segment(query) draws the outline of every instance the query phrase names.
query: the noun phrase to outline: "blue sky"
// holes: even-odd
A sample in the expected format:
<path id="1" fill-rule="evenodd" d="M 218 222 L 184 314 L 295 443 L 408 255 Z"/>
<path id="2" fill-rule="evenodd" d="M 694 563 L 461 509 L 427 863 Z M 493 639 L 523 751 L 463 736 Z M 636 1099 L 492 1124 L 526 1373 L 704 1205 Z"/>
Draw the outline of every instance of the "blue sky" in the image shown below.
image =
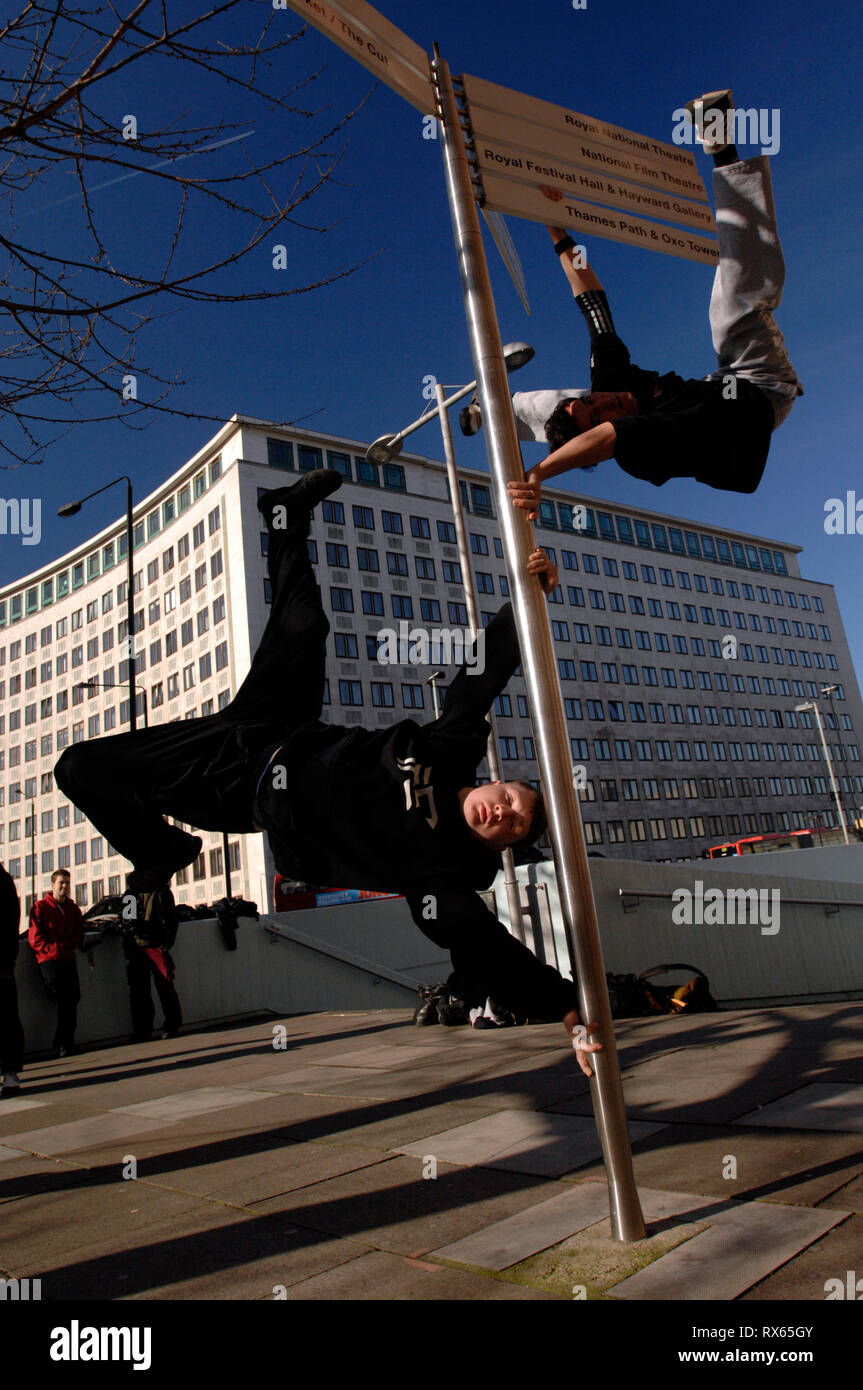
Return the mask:
<path id="1" fill-rule="evenodd" d="M 437 40 L 454 73 L 466 72 L 669 141 L 675 108 L 705 90 L 731 85 L 739 105 L 780 109 L 782 146 L 773 161 L 774 187 L 787 270 L 785 298 L 778 319 L 806 392 L 774 439 L 766 475 L 755 497 L 720 493 L 683 480 L 658 489 L 631 479 L 610 462 L 589 474 L 555 481 L 611 503 L 639 505 L 797 543 L 804 575 L 835 584 L 857 668 L 863 672 L 863 613 L 858 599 L 862 536 L 824 534 L 825 502 L 851 489 L 863 503 L 858 362 L 861 352 L 860 189 L 859 14 L 848 5 L 818 7 L 800 0 L 731 0 L 715 8 L 668 0 L 653 4 L 588 0 L 584 11 L 563 0 L 539 3 L 383 0 L 382 11 L 424 48 Z M 291 270 L 278 272 L 264 247 L 230 278 L 232 285 L 259 291 L 286 277 L 297 283 L 375 257 L 346 281 L 280 302 L 187 307 L 161 317 L 145 331 L 138 355 L 168 377 L 179 371 L 187 381 L 172 400 L 186 410 L 227 419 L 234 411 L 279 420 L 307 418 L 310 428 L 369 440 L 414 419 L 423 410 L 423 377 L 460 385 L 473 377 L 438 144 L 422 138 L 422 116 L 385 87 L 378 87 L 335 147 L 347 146 L 333 181 L 306 213 L 331 230 L 284 229 Z M 3 495 L 42 497 L 43 533 L 40 546 L 22 547 L 16 537 L 0 537 L 0 582 L 6 583 L 58 555 L 119 514 L 122 492 L 97 498 L 71 522 L 55 519 L 56 507 L 80 490 L 83 474 L 92 488 L 128 470 L 141 497 L 216 432 L 215 422 L 161 418 L 135 433 L 114 422 L 76 425 L 39 466 L 2 474 Z M 707 322 L 710 268 L 597 239 L 588 251 L 609 292 L 618 328 L 639 365 L 700 376 L 714 367 Z M 537 358 L 515 378 L 521 390 L 584 380 L 588 339 L 541 226 L 508 219 L 525 271 L 532 310 L 528 318 L 490 241 L 489 256 L 502 336 L 531 341 Z M 189 123 L 211 119 L 221 99 L 213 86 L 169 70 L 155 83 L 140 69 L 102 99 L 102 109 L 135 113 L 149 127 L 184 112 Z M 317 127 L 360 100 L 373 83 L 367 71 L 312 31 L 286 64 L 285 84 L 323 67 L 307 103 L 318 108 Z M 171 211 L 166 199 L 141 178 L 94 195 L 101 223 L 129 255 L 149 255 Z M 76 203 L 47 206 L 65 192 L 60 175 L 30 193 L 21 227 L 48 248 L 80 246 Z M 257 111 L 247 149 L 260 160 L 276 145 L 297 148 L 297 126 Z M 225 244 L 230 228 L 200 215 L 190 223 L 189 257 Z M 483 436 L 467 442 L 457 435 L 461 463 L 486 468 Z M 437 456 L 439 439 L 433 426 L 413 438 L 416 450 Z M 258 29 L 270 5 L 257 0 L 241 22 Z M 228 149 L 207 158 L 228 169 L 240 154 Z M 224 117 L 242 123 L 247 114 L 240 100 Z M 292 30 L 300 23 L 289 10 L 275 19 Z M 525 446 L 527 463 L 541 457 L 540 446 Z"/>

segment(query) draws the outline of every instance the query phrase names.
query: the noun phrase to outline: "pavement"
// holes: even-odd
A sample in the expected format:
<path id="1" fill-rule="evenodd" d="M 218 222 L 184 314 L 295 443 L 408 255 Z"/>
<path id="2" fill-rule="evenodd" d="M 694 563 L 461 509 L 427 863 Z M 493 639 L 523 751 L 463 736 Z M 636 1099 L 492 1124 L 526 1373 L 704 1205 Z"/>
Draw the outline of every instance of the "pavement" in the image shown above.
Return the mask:
<path id="1" fill-rule="evenodd" d="M 100 1048 L 26 1065 L 20 1095 L 0 1101 L 0 1277 L 39 1280 L 42 1300 L 430 1300 L 481 1301 L 800 1300 L 819 1303 L 863 1274 L 863 1003 L 849 1001 L 620 1022 L 617 1034 L 637 1179 L 648 1238 L 627 1246 L 610 1238 L 607 1192 L 587 1082 L 557 1024 L 489 1031 L 414 1026 L 406 1012 L 325 1013 L 265 1019 L 186 1033 L 175 1039 Z"/>

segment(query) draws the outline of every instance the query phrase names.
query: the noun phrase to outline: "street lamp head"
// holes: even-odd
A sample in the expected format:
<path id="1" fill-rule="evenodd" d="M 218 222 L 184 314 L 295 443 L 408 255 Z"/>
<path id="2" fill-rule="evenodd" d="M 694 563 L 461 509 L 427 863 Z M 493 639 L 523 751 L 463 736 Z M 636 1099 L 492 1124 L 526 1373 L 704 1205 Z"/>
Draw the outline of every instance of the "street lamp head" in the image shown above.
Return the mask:
<path id="1" fill-rule="evenodd" d="M 794 707 L 796 712 L 810 711 L 814 709 L 814 705 L 810 702 L 800 704 Z"/>
<path id="2" fill-rule="evenodd" d="M 423 684 L 429 684 L 435 681 L 435 680 L 444 678 L 445 672 L 441 670 L 437 670 L 424 680 Z"/>
<path id="3" fill-rule="evenodd" d="M 528 363 L 535 355 L 535 351 L 530 345 L 520 342 L 513 342 L 504 346 L 503 350 L 504 358 L 508 372 L 515 371 Z"/>
<path id="4" fill-rule="evenodd" d="M 820 693 L 822 695 L 830 695 L 838 690 L 838 684 L 833 684 L 821 688 Z"/>
<path id="5" fill-rule="evenodd" d="M 81 501 L 76 501 L 63 505 L 56 514 L 60 517 L 69 517 L 78 513 L 81 509 Z"/>
<path id="6" fill-rule="evenodd" d="M 385 464 L 398 455 L 401 451 L 404 440 L 401 434 L 381 436 L 370 445 L 366 452 L 366 457 L 369 461 L 379 464 Z"/>

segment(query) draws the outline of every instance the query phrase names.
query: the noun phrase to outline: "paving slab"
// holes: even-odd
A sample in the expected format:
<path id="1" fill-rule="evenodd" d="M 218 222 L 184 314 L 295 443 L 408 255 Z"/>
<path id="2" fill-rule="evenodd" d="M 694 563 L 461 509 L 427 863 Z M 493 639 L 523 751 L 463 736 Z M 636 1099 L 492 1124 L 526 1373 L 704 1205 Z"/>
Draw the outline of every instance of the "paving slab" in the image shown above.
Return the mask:
<path id="1" fill-rule="evenodd" d="M 377 1251 L 290 1288 L 286 1294 L 289 1302 L 314 1299 L 364 1301 L 374 1300 L 479 1301 L 493 1300 L 512 1301 L 535 1301 L 557 1299 L 557 1295 L 422 1261 L 406 1259 Z"/>
<path id="2" fill-rule="evenodd" d="M 173 1280 L 156 1289 L 149 1289 L 128 1295 L 125 1301 L 207 1300 L 238 1301 L 283 1301 L 291 1288 L 337 1267 L 346 1265 L 371 1252 L 368 1246 L 342 1239 L 326 1239 L 315 1233 L 286 1230 L 280 1250 L 263 1258 L 255 1258 L 253 1249 L 244 1248 L 250 1243 L 242 1225 L 230 1232 L 237 1258 L 235 1263 L 226 1267 L 202 1272 L 196 1277 Z"/>
<path id="3" fill-rule="evenodd" d="M 852 1134 L 745 1128 L 741 1126 L 668 1125 L 653 1138 L 639 1143 L 632 1151 L 636 1185 L 656 1188 L 667 1182 L 669 1172 L 685 1172 L 688 1190 L 714 1196 L 750 1200 L 770 1200 L 796 1205 L 816 1206 L 836 1192 L 843 1197 L 850 1179 L 857 1173 L 863 1174 L 863 1148 L 858 1137 Z M 579 1172 L 579 1179 L 605 1179 L 604 1166 L 600 1160 Z M 837 1204 L 858 1210 L 853 1196 Z"/>
<path id="4" fill-rule="evenodd" d="M 611 1297 L 632 1300 L 731 1300 L 825 1234 L 848 1214 L 786 1206 L 775 1203 L 714 1203 L 694 1194 L 658 1192 L 647 1188 L 640 1193 L 647 1223 L 688 1224 L 694 1219 L 710 1221 L 708 1228 L 607 1291 Z"/>
<path id="5" fill-rule="evenodd" d="M 25 1097 L 11 1096 L 0 1098 L 0 1119 L 18 1112 L 39 1108 L 47 1104 L 45 1100 L 29 1099 Z"/>
<path id="6" fill-rule="evenodd" d="M 396 1152 L 418 1154 L 434 1154 L 439 1161 L 488 1167 L 553 1177 L 572 1171 L 595 1159 L 602 1152 L 594 1120 L 569 1115 L 507 1110 L 430 1136 L 420 1142 L 393 1147 Z M 662 1126 L 637 1122 L 629 1124 L 630 1137 L 633 1141 L 657 1132 Z"/>
<path id="7" fill-rule="evenodd" d="M 322 1065 L 300 1064 L 287 1059 L 283 1070 L 268 1072 L 262 1075 L 251 1075 L 247 1081 L 232 1081 L 232 1086 L 240 1089 L 249 1088 L 264 1091 L 319 1094 L 336 1086 L 342 1086 L 352 1081 L 368 1082 L 368 1072 L 358 1068 L 340 1070 L 338 1080 L 333 1080 L 333 1074 Z"/>
<path id="8" fill-rule="evenodd" d="M 95 1142 L 109 1140 L 123 1141 L 138 1134 L 150 1132 L 162 1126 L 166 1122 L 156 1119 L 142 1116 L 119 1114 L 106 1114 L 93 1116 L 59 1125 L 3 1137 L 5 1147 L 51 1156 L 75 1152 L 84 1149 Z"/>
<path id="9" fill-rule="evenodd" d="M 743 1301 L 792 1300 L 827 1301 L 828 1294 L 838 1295 L 836 1284 L 828 1285 L 828 1280 L 839 1280 L 843 1301 L 847 1301 L 849 1283 L 863 1279 L 863 1216 L 855 1214 L 800 1253 L 793 1261 L 777 1269 L 741 1296 Z M 861 1283 L 855 1301 L 860 1301 L 863 1290 Z M 855 1276 L 852 1282 L 848 1278 L 849 1272 Z M 805 1325 L 805 1315 L 799 1321 Z"/>
<path id="10" fill-rule="evenodd" d="M 318 1064 L 325 1067 L 368 1068 L 389 1070 L 393 1068 L 446 1057 L 457 1050 L 454 1046 L 432 1042 L 414 1046 L 394 1042 L 374 1047 L 358 1047 L 350 1052 L 321 1057 Z"/>
<path id="11" fill-rule="evenodd" d="M 815 1083 L 795 1091 L 782 1099 L 740 1116 L 738 1123 L 754 1126 L 782 1127 L 863 1133 L 863 1085 L 851 1085 Z"/>
<path id="12" fill-rule="evenodd" d="M 113 1228 L 106 1233 L 95 1223 L 89 1244 L 52 1254 L 48 1248 L 24 1264 L 24 1271 L 43 1277 L 43 1296 L 55 1300 L 105 1300 L 150 1293 L 177 1281 L 179 1275 L 188 1280 L 221 1275 L 226 1279 L 248 1263 L 283 1254 L 296 1230 L 278 1216 L 258 1218 L 241 1209 L 199 1200 L 184 1210 L 175 1207 L 169 1220 L 150 1222 L 131 1238 L 129 1231 Z"/>
<path id="13" fill-rule="evenodd" d="M 511 1266 L 607 1217 L 609 1212 L 609 1198 L 606 1184 L 597 1182 L 576 1184 L 571 1188 L 461 1240 L 435 1250 L 433 1254 L 437 1258 L 499 1271 Z"/>
<path id="14" fill-rule="evenodd" d="M 148 1117 L 158 1119 L 185 1119 L 210 1114 L 239 1105 L 251 1103 L 257 1100 L 271 1100 L 271 1093 L 265 1090 L 237 1089 L 213 1087 L 205 1087 L 194 1090 L 181 1092 L 165 1097 L 135 1104 L 113 1107 L 110 1113 Z"/>
<path id="15" fill-rule="evenodd" d="M 252 1204 L 252 1210 L 279 1214 L 295 1226 L 346 1238 L 406 1256 L 419 1254 L 470 1235 L 535 1203 L 546 1195 L 547 1183 L 519 1174 L 508 1174 L 436 1164 L 437 1177 L 427 1176 L 433 1170 L 419 1158 L 394 1157 L 301 1189 Z"/>
<path id="16" fill-rule="evenodd" d="M 118 1168 L 114 1182 L 105 1182 L 94 1188 L 79 1185 L 71 1191 L 56 1191 L 43 1194 L 37 1202 L 8 1204 L 3 1208 L 4 1248 L 7 1261 L 30 1270 L 47 1270 L 83 1251 L 89 1255 L 94 1249 L 113 1243 L 131 1249 L 148 1242 L 152 1230 L 200 1210 L 205 1204 L 196 1196 L 142 1183 L 122 1180 Z M 45 1297 L 53 1296 L 46 1287 Z"/>
<path id="17" fill-rule="evenodd" d="M 139 1163 L 139 1174 L 174 1190 L 219 1198 L 245 1207 L 272 1198 L 281 1197 L 305 1187 L 316 1186 L 335 1176 L 387 1161 L 385 1155 L 321 1143 L 288 1143 L 278 1147 L 241 1156 L 232 1154 L 224 1160 L 191 1167 L 186 1164 L 184 1154 L 179 1152 L 176 1163 L 160 1163 L 157 1173 L 151 1172 L 152 1165 Z"/>

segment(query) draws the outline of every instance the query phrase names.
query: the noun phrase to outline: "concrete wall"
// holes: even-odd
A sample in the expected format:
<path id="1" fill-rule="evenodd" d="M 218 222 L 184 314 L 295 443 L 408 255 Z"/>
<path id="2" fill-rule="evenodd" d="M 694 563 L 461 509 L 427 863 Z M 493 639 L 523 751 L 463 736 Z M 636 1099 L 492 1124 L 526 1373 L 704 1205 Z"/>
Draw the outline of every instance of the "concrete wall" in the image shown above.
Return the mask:
<path id="1" fill-rule="evenodd" d="M 780 856 L 753 856 L 752 865 L 733 873 L 730 860 L 718 871 L 707 861 L 674 865 L 595 860 L 590 862 L 606 971 L 636 973 L 663 962 L 684 962 L 706 972 L 715 998 L 728 1006 L 838 998 L 863 998 L 863 908 L 850 906 L 839 911 L 787 902 L 791 897 L 863 901 L 863 893 L 855 882 L 820 879 L 765 876 L 763 862 Z M 779 894 L 778 932 L 769 935 L 759 924 L 678 925 L 671 919 L 675 904 L 669 899 L 634 899 L 640 890 L 669 893 L 684 887 L 694 893 L 696 882 L 701 882 L 705 893 L 710 887 L 776 890 Z M 517 871 L 520 879 L 546 888 L 554 917 L 560 918 L 554 868 L 549 862 Z M 551 961 L 568 973 L 565 941 L 559 924 L 555 933 L 557 959 Z M 784 855 L 796 864 L 815 850 Z M 505 919 L 505 895 L 498 891 L 498 913 Z M 620 888 L 633 896 L 621 900 Z"/>
<path id="2" fill-rule="evenodd" d="M 860 870 L 863 845 L 752 857 L 751 861 L 698 861 L 675 865 L 590 860 L 606 970 L 633 973 L 663 962 L 680 961 L 706 971 L 715 997 L 726 1006 L 863 997 L 863 908 L 828 909 L 787 902 L 792 897 L 863 900 Z M 186 1026 L 269 1012 L 275 1017 L 301 1012 L 403 1008 L 408 1018 L 418 999 L 414 988 L 364 971 L 293 942 L 273 939 L 263 922 L 242 921 L 236 951 L 227 951 L 215 920 L 182 923 L 173 955 Z M 417 930 L 402 898 L 275 915 L 265 920 L 428 984 L 445 980 L 451 969 L 449 959 Z M 119 938 L 111 935 L 78 962 L 82 996 L 77 1037 L 81 1043 L 122 1039 L 131 1032 L 124 962 Z M 671 898 L 634 900 L 639 891 L 693 890 L 698 881 L 705 888 L 763 888 L 779 891 L 779 930 L 770 935 L 759 923 L 675 925 Z M 16 975 L 28 1053 L 41 1053 L 51 1047 L 55 1014 L 45 996 L 31 949 L 22 941 Z M 570 973 L 552 864 L 544 863 L 517 871 L 527 893 L 546 892 L 553 920 L 545 935 L 538 926 L 532 944 L 538 954 Z M 500 920 L 507 921 L 505 893 L 499 883 L 497 897 Z M 803 876 L 808 868 L 824 877 Z M 621 901 L 619 888 L 631 896 Z"/>
<path id="3" fill-rule="evenodd" d="M 403 1008 L 408 1016 L 419 999 L 415 990 L 366 973 L 290 942 L 274 939 L 261 922 L 243 918 L 237 934 L 237 951 L 227 951 L 215 919 L 181 923 L 173 953 L 177 969 L 176 982 L 186 1026 L 271 1011 L 275 1016 L 313 1011 Z M 448 959 L 415 928 L 403 900 L 395 899 L 274 915 L 265 921 L 297 930 L 427 983 L 443 981 L 452 969 Z M 88 953 L 77 955 L 81 992 L 76 1039 L 79 1043 L 124 1039 L 132 1032 L 124 961 L 120 938 L 109 934 Z M 15 971 L 28 1055 L 48 1051 L 52 1045 L 56 1011 L 45 995 L 33 952 L 23 937 Z M 155 1025 L 160 1028 L 163 1016 L 157 1003 Z"/>

